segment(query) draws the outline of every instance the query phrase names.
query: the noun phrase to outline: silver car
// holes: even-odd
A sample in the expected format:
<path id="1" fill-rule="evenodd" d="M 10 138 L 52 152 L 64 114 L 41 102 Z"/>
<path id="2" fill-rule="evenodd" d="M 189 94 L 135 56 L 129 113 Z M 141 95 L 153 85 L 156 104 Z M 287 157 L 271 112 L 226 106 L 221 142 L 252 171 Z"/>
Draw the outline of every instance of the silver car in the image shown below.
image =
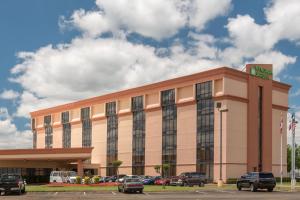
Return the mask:
<path id="1" fill-rule="evenodd" d="M 143 193 L 144 186 L 140 179 L 138 178 L 124 178 L 123 182 L 118 185 L 118 191 L 121 192 L 125 192 L 123 193 L 130 192 L 135 192 L 140 191 L 138 192 Z"/>

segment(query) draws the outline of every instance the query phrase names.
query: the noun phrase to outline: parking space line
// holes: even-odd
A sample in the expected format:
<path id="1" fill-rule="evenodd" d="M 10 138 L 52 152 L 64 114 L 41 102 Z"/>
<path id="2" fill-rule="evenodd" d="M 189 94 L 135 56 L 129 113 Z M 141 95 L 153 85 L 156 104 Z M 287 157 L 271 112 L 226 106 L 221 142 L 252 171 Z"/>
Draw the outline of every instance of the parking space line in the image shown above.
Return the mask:
<path id="1" fill-rule="evenodd" d="M 232 191 L 222 190 L 216 189 L 217 192 L 226 193 L 232 194 L 236 194 L 236 192 Z"/>
<path id="2" fill-rule="evenodd" d="M 209 193 L 205 192 L 196 190 L 196 193 L 207 195 Z"/>
<path id="3" fill-rule="evenodd" d="M 116 195 L 116 193 L 112 191 L 111 193 L 114 195 Z"/>
<path id="4" fill-rule="evenodd" d="M 86 196 L 86 192 L 83 192 L 84 196 Z"/>
<path id="5" fill-rule="evenodd" d="M 54 195 L 55 196 L 59 193 L 57 192 L 55 192 Z"/>

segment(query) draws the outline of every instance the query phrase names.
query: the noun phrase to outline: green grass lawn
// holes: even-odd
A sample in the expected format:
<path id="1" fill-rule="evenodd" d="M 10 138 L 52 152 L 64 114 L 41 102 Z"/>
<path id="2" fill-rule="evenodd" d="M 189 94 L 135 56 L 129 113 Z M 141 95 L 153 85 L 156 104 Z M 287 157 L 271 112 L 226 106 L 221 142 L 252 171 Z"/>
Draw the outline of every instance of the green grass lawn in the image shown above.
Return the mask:
<path id="1" fill-rule="evenodd" d="M 57 192 L 78 191 L 117 191 L 117 186 L 58 186 L 36 185 L 27 185 L 26 187 L 26 191 L 29 192 Z M 186 191 L 207 190 L 207 191 L 212 190 L 236 190 L 236 185 L 234 184 L 226 184 L 222 187 L 220 188 L 215 184 L 208 184 L 204 186 L 206 187 L 200 187 L 196 186 L 192 187 L 170 186 L 166 186 L 164 189 L 162 186 L 151 186 L 147 185 L 144 187 L 144 191 L 147 192 L 167 192 Z M 275 190 L 286 191 L 290 191 L 290 187 L 289 183 L 284 183 L 281 187 L 280 183 L 277 183 Z M 296 191 L 300 191 L 300 184 L 298 183 L 297 182 Z"/>

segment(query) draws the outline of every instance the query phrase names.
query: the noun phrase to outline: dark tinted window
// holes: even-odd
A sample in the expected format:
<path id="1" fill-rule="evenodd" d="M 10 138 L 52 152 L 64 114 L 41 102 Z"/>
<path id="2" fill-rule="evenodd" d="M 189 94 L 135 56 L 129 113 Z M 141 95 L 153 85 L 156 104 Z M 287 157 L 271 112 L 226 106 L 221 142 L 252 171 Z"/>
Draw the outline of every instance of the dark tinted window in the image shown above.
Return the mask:
<path id="1" fill-rule="evenodd" d="M 260 173 L 259 176 L 261 178 L 273 178 L 274 177 L 272 173 Z"/>
<path id="2" fill-rule="evenodd" d="M 1 178 L 2 181 L 11 181 L 20 180 L 21 179 L 20 176 L 16 175 L 2 175 Z"/>

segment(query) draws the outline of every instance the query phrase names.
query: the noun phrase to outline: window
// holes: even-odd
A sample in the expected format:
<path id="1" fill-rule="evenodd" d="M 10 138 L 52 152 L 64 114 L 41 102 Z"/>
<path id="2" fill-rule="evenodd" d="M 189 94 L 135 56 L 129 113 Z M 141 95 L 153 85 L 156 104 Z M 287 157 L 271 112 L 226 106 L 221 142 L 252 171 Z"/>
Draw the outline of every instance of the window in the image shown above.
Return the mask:
<path id="1" fill-rule="evenodd" d="M 35 119 L 33 118 L 31 122 L 32 123 L 32 127 L 33 139 L 33 148 L 35 149 L 36 148 L 37 138 L 37 132 L 35 128 Z"/>
<path id="2" fill-rule="evenodd" d="M 176 176 L 176 172 L 177 154 L 176 155 L 177 147 L 177 108 L 175 102 L 175 91 L 176 90 L 172 89 L 170 90 L 162 91 L 161 95 L 162 109 L 162 164 L 169 164 L 170 166 L 169 170 L 162 175 L 166 176 Z"/>
<path id="3" fill-rule="evenodd" d="M 118 159 L 118 120 L 116 112 L 116 102 L 111 102 L 106 104 L 107 127 L 107 172 L 106 170 L 107 176 L 117 175 L 116 174 L 116 169 L 113 167 L 112 162 Z"/>
<path id="4" fill-rule="evenodd" d="M 31 131 L 33 132 L 33 149 L 36 149 L 37 147 L 37 131 L 35 130 Z"/>
<path id="5" fill-rule="evenodd" d="M 45 135 L 45 148 L 52 148 L 53 144 L 53 131 L 51 123 L 51 115 L 47 115 L 49 116 L 45 116 L 44 119 Z"/>
<path id="6" fill-rule="evenodd" d="M 71 146 L 71 125 L 69 121 L 69 112 L 67 111 L 62 113 L 62 121 L 63 131 L 63 135 L 62 140 L 63 148 L 70 148 Z"/>
<path id="7" fill-rule="evenodd" d="M 132 149 L 132 174 L 139 175 L 144 175 L 145 150 L 145 115 L 143 105 L 143 96 L 132 97 L 132 102 L 133 122 L 133 128 Z"/>
<path id="8" fill-rule="evenodd" d="M 85 107 L 87 108 L 82 108 L 81 111 L 82 130 L 82 147 L 91 147 L 92 139 L 92 125 L 90 117 L 90 107 Z"/>
<path id="9" fill-rule="evenodd" d="M 213 165 L 214 157 L 213 159 L 214 149 L 214 103 L 212 99 L 212 81 L 196 84 L 196 89 L 197 111 L 197 157 L 196 170 L 201 173 L 205 173 L 209 180 L 213 180 Z"/>

